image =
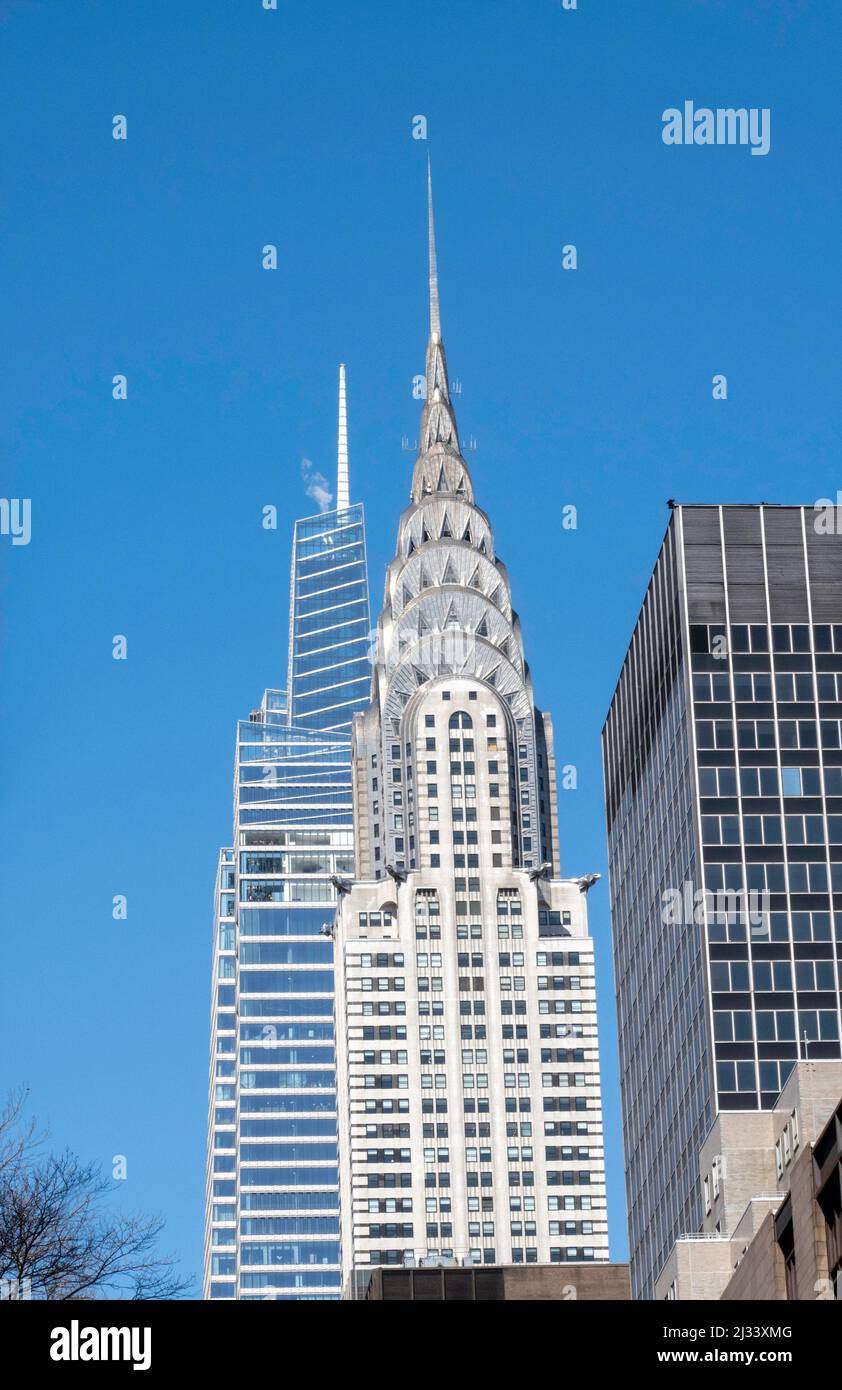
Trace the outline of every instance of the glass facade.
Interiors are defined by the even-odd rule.
[[[842,582],[842,538],[817,531],[814,508],[682,507],[674,512],[603,734],[634,1297],[648,1297],[676,1236],[700,1229],[702,1216],[696,1166],[701,1142],[717,1110],[771,1108],[796,1061],[840,1057],[840,970],[842,959],[842,663]]]
[[[288,682],[291,721],[302,727],[350,733],[353,714],[369,705],[371,679],[369,644],[370,615],[363,510],[360,504],[296,521],[293,545]]]
[[[333,941],[324,929],[336,910],[333,876],[353,873],[350,730],[357,689],[369,690],[368,606],[362,506],[297,522],[291,585],[291,691],[267,690],[261,706],[237,726],[234,847],[221,850],[216,886],[204,1294],[209,1299],[332,1300],[340,1295],[339,1210],[335,1055]],[[348,605],[340,625],[329,620]]]
[[[708,925],[717,1098],[720,1109],[771,1108],[797,1059],[840,1058],[839,977],[842,913],[836,909],[836,895],[842,895],[842,749],[838,681],[842,683],[842,626],[795,624],[732,624],[691,626],[693,705],[706,887],[713,892],[748,890],[759,907],[754,921],[716,920]],[[728,637],[726,658],[715,655],[721,636]]]

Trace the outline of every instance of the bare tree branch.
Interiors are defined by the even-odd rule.
[[[14,1172],[35,1150],[43,1140],[43,1136],[37,1135],[37,1127],[34,1117],[26,1122],[24,1115],[28,1094],[27,1088],[19,1087],[9,1093],[0,1111],[0,1178]]]
[[[24,1120],[26,1091],[13,1092],[0,1113],[0,1297],[13,1298],[25,1287],[29,1297],[62,1301],[104,1298],[141,1299],[176,1299],[188,1293],[191,1281],[176,1274],[174,1256],[156,1253],[157,1241],[165,1224],[160,1217],[114,1213],[107,1202],[114,1186],[96,1165],[83,1163],[69,1151],[57,1155],[40,1153],[44,1136],[38,1136],[34,1121]]]

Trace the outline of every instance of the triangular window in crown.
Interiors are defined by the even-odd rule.
[[[501,590],[499,585],[497,585],[490,596],[491,602],[499,608],[501,599]]]
[[[442,584],[458,584],[459,581],[452,561],[448,558],[442,577]]]
[[[468,522],[461,539],[469,544],[473,544],[473,540],[470,522]]]
[[[469,587],[473,587],[477,589],[482,589],[480,578],[480,567],[477,565],[469,581]]]
[[[420,567],[419,590],[422,590],[430,586],[431,581],[430,580],[423,565]]]
[[[461,625],[455,604],[451,603],[448,609],[447,615],[443,626],[443,630],[454,629],[459,629]]]
[[[484,538],[481,538],[479,544],[478,548],[481,554],[485,555],[487,554],[487,550]]]
[[[478,636],[487,637],[489,636],[487,621],[484,614],[477,627],[476,632]]]
[[[440,469],[436,490],[439,492],[447,492],[450,490],[443,464]]]
[[[414,540],[410,535],[407,551],[407,558],[411,556],[415,551],[416,548]]]
[[[440,537],[443,538],[452,538],[452,531],[446,511],[441,524]]]
[[[422,527],[421,542],[423,544],[427,542],[430,538],[429,534],[426,527],[426,523],[422,523]]]
[[[495,688],[497,684],[497,672],[499,668],[495,668],[487,674],[485,678],[488,684]]]

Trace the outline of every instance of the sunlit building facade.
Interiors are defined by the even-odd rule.
[[[593,946],[587,930],[586,893],[594,878],[560,879],[552,720],[537,708],[506,568],[497,556],[490,520],[476,503],[472,479],[460,449],[439,322],[438,284],[430,197],[430,332],[426,360],[426,391],[409,505],[399,520],[396,555],[389,566],[377,637],[371,704],[353,723],[355,872],[341,893],[336,926],[337,1035],[343,1275],[367,1266],[439,1261],[486,1265],[600,1261],[608,1255]]]
[[[291,583],[289,691],[266,690],[261,706],[237,727],[233,847],[221,850],[216,884],[204,1292],[209,1299],[337,1299],[340,1292],[339,1214],[334,1016],[333,944],[327,926],[335,911],[335,880],[353,870],[353,841],[349,723],[368,661],[368,605],[363,508],[348,503],[343,371],[341,379],[338,507],[296,523]]]

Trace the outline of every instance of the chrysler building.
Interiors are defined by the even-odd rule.
[[[372,703],[353,723],[354,879],[338,879],[339,903],[335,928],[337,1080],[343,1277],[362,1266],[442,1262],[501,1264],[606,1260],[608,1251],[593,949],[587,926],[586,895],[594,877],[560,878],[555,758],[551,718],[537,708],[508,576],[461,451],[441,329],[432,197],[428,171],[429,313],[425,395],[408,508],[401,515],[373,652]]]

